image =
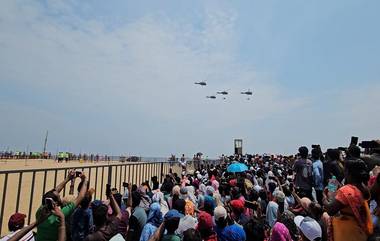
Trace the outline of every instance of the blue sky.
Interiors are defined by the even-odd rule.
[[[293,153],[302,145],[320,144],[324,147],[337,147],[347,143],[352,134],[364,139],[379,138],[380,98],[380,57],[379,1],[184,1],[40,1],[6,0],[1,2],[0,15],[0,124],[0,149],[26,150],[41,150],[45,131],[50,133],[48,149],[53,152],[60,150],[153,156],[167,156],[173,153],[190,155],[200,150],[210,156],[232,152],[233,138],[244,138],[244,151],[251,152]],[[227,99],[208,100],[204,97],[221,90],[229,90],[230,94]],[[247,89],[254,90],[254,96],[249,101],[238,93]],[[193,81],[208,80],[208,87],[194,86]]]

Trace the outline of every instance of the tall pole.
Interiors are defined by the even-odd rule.
[[[27,146],[25,158],[25,166],[27,166],[28,155],[30,154],[28,154],[29,150],[29,143]]]
[[[48,130],[47,130],[44,142],[43,154],[45,154],[47,146],[48,134]]]

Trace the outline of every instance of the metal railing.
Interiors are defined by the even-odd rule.
[[[107,183],[121,191],[123,182],[138,184],[150,179],[153,176],[157,176],[161,181],[164,174],[168,173],[171,164],[168,162],[142,162],[138,163],[125,163],[105,165],[80,166],[72,167],[53,168],[43,169],[34,169],[16,170],[0,171],[0,224],[0,236],[3,236],[7,231],[7,222],[9,217],[15,212],[21,212],[27,214],[27,223],[30,224],[34,219],[34,215],[41,204],[43,194],[47,191],[52,189],[66,177],[70,169],[82,170],[88,178],[91,187],[95,188],[94,199],[100,199],[104,198],[105,192],[105,186]],[[68,183],[61,192],[61,196],[65,197],[68,192],[70,183]],[[180,172],[180,168],[176,164],[173,168],[173,172]]]
[[[107,163],[96,163],[91,165],[55,168],[39,169],[10,170],[0,171],[0,237],[4,235],[7,231],[7,222],[10,216],[16,212],[21,212],[27,214],[27,224],[30,224],[35,219],[34,215],[41,204],[43,194],[57,186],[67,176],[70,169],[74,169],[83,171],[89,180],[90,186],[95,189],[93,199],[104,199],[105,191],[105,185],[110,184],[121,192],[123,192],[123,182],[135,184],[139,184],[145,181],[150,181],[151,177],[156,176],[161,184],[165,174],[169,173],[171,167],[174,174],[174,172],[179,174],[182,170],[181,166],[176,162],[163,161],[159,162],[124,162],[116,163],[112,162],[107,165]],[[71,183],[67,183],[61,193],[61,197],[66,197]],[[199,168],[199,163],[190,161],[187,165],[189,169]],[[218,160],[208,160],[201,164],[218,164]]]

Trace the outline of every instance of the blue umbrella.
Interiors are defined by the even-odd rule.
[[[230,164],[227,168],[227,171],[232,173],[243,172],[248,170],[248,168],[245,164],[241,163],[234,163]]]

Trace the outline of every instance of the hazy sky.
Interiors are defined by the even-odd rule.
[[[1,0],[0,8],[0,149],[24,150],[28,147],[41,152],[45,133],[49,129],[48,150],[53,152],[57,150],[107,153],[116,155],[124,153],[146,156],[168,156],[172,153],[191,155],[199,151],[211,156],[233,152],[233,138],[243,138],[244,152],[259,152],[294,153],[300,145],[320,144],[324,147],[337,147],[348,143],[352,134],[363,139],[380,138],[380,0],[366,0],[306,1],[302,0],[248,1],[159,1],[49,0],[43,1]],[[209,100],[204,97],[226,89],[231,93],[226,99]],[[238,93],[249,88],[255,93],[250,101]],[[192,84],[201,80],[207,80],[208,85],[203,87]]]

